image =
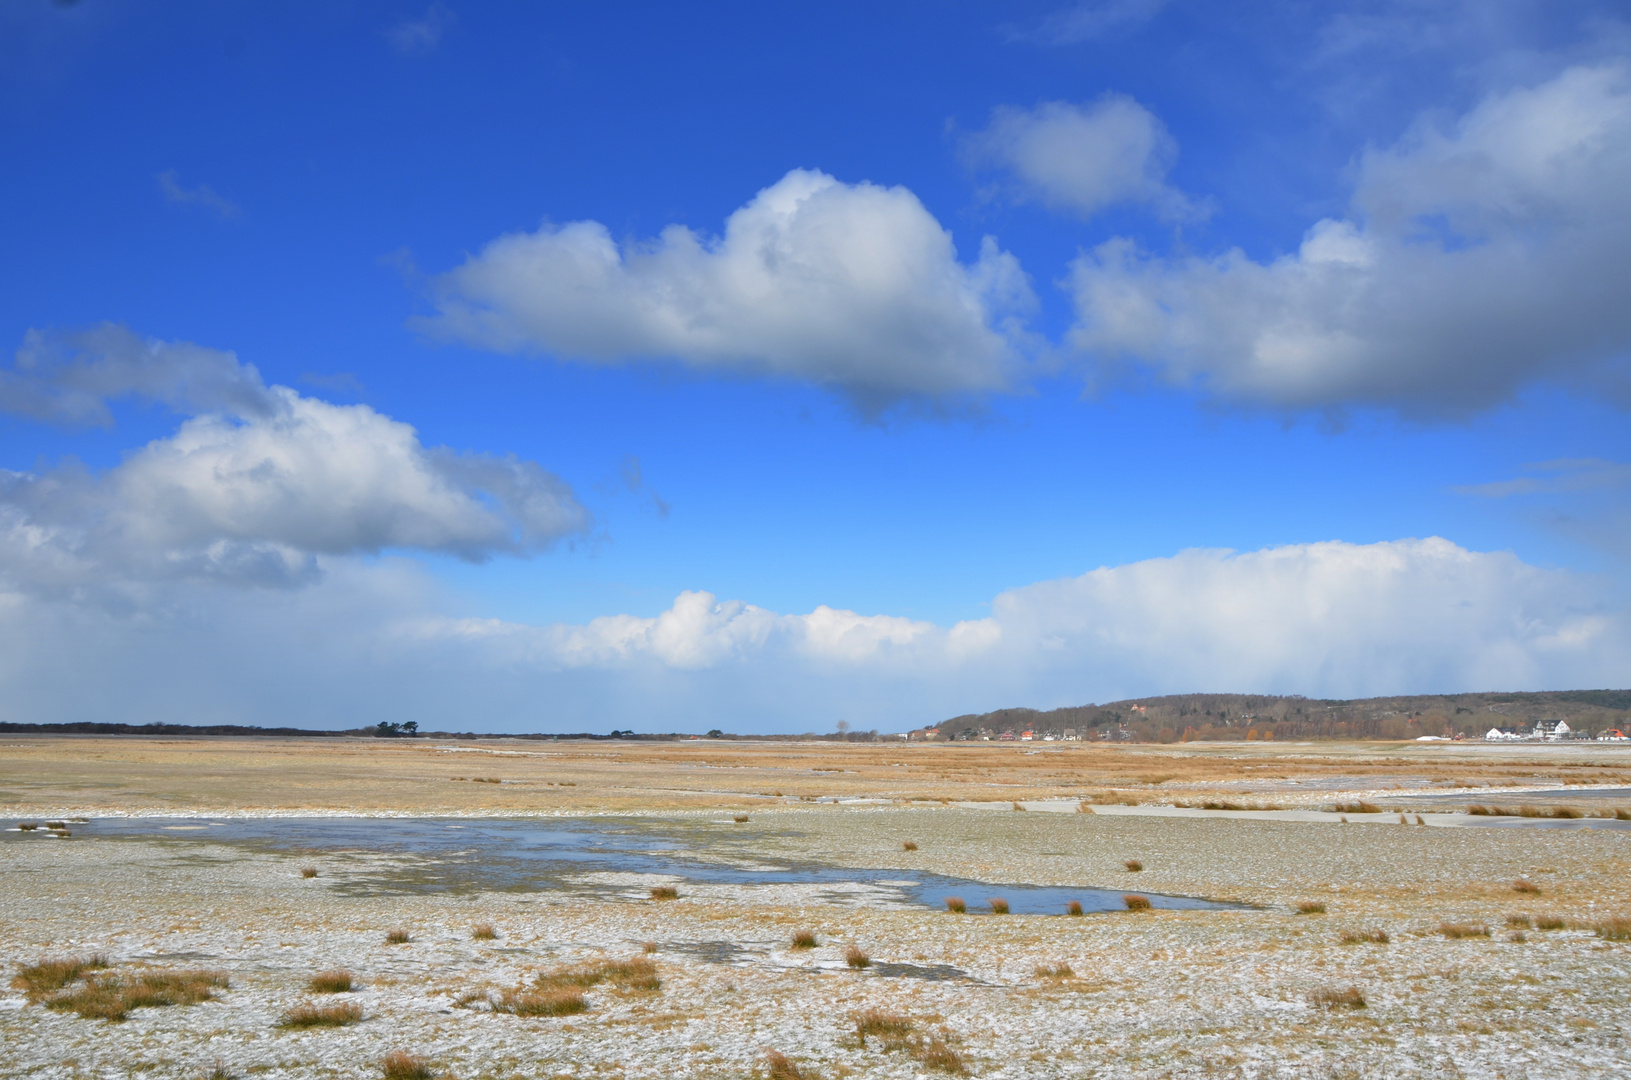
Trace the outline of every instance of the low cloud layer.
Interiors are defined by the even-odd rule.
[[[1631,308],[1623,284],[1631,275],[1631,78],[1624,63],[1573,68],[1540,85],[1494,95],[1451,123],[1426,118],[1396,144],[1361,156],[1351,215],[1315,222],[1297,252],[1259,263],[1237,249],[1215,258],[1159,258],[1122,239],[1105,243],[1075,262],[1070,280],[1079,319],[1070,341],[1101,365],[1138,362],[1176,385],[1195,386],[1226,400],[1287,409],[1382,406],[1421,416],[1461,416],[1501,403],[1536,378],[1624,386],[1622,369],[1631,346]]]
[[[881,407],[904,397],[937,398],[1013,388],[1023,362],[1020,327],[1012,319],[1034,301],[1017,261],[987,238],[975,263],[959,263],[951,236],[906,188],[842,183],[820,172],[794,170],[728,217],[722,237],[706,237],[674,224],[650,241],[619,245],[604,224],[583,221],[500,237],[433,284],[438,314],[415,324],[428,334],[505,352],[536,353],[602,364],[666,358],[706,372],[793,377],[840,389],[865,407]]]
[[[1189,220],[1201,216],[1201,208],[1164,180],[1177,156],[1177,145],[1159,118],[1128,96],[1111,94],[1084,105],[1048,101],[1031,110],[1003,107],[994,110],[989,127],[964,139],[963,150],[973,164],[1003,169],[1013,178],[1015,194],[1086,217],[1117,203],[1141,203],[1166,220]]]
[[[1251,552],[1191,551],[1014,589],[994,598],[989,616],[946,627],[901,617],[822,608],[790,615],[693,590],[655,616],[610,615],[584,623],[532,626],[458,614],[427,574],[408,560],[319,555],[324,579],[300,590],[224,590],[194,576],[153,585],[141,610],[126,612],[76,594],[0,589],[0,712],[7,720],[153,719],[350,727],[360,715],[415,719],[429,729],[828,731],[837,720],[888,731],[1005,705],[1051,706],[1202,689],[1349,697],[1388,693],[1616,685],[1631,661],[1631,620],[1595,579],[1526,564],[1510,554],[1473,552],[1440,538],[1359,545],[1331,541]],[[97,680],[73,679],[74,670],[96,669]]]
[[[480,560],[495,554],[534,552],[586,529],[589,517],[566,483],[529,461],[424,447],[413,428],[362,405],[338,406],[262,382],[256,371],[228,354],[185,343],[146,342],[121,327],[106,327],[62,341],[32,337],[13,368],[0,372],[0,408],[45,420],[108,422],[110,399],[137,395],[194,414],[174,434],[133,451],[117,466],[99,474],[71,464],[29,473],[0,470],[0,581],[19,593],[104,594],[145,582],[192,578],[262,586],[310,583],[319,574],[318,556],[410,549]]]

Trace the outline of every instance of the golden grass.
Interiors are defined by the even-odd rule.
[[[931,1038],[927,1045],[920,1045],[914,1049],[914,1055],[926,1068],[956,1076],[967,1075],[967,1067],[961,1055],[938,1038]]]
[[[1470,923],[1457,923],[1445,922],[1438,925],[1437,932],[1448,939],[1457,940],[1490,937],[1490,931],[1486,925]]]
[[[1380,813],[1382,809],[1377,805],[1363,800],[1354,802],[1344,803],[1340,802],[1335,805],[1333,813],[1363,814]]]
[[[1297,913],[1301,915],[1326,914],[1327,906],[1323,901],[1303,901],[1296,904]]]
[[[1520,878],[1512,883],[1512,890],[1519,893],[1526,894],[1538,894],[1542,891],[1537,884],[1525,878]]]
[[[947,896],[944,902],[949,913],[962,914],[966,912],[966,903],[963,898],[954,896]]]
[[[108,968],[108,961],[104,955],[98,954],[82,958],[48,958],[21,969],[11,982],[12,987],[23,990],[30,998],[37,998],[60,989],[88,972]]]
[[[179,971],[150,971],[90,978],[83,985],[53,995],[43,1000],[46,1007],[53,1010],[75,1012],[79,1017],[123,1021],[132,1010],[141,1008],[192,1005],[214,998],[214,989],[228,988],[230,982],[224,972],[204,970],[183,970]]]
[[[805,950],[817,948],[818,943],[817,936],[813,931],[803,930],[795,933],[791,941],[791,948],[798,950]]]
[[[1554,915],[1536,916],[1534,924],[1536,929],[1544,931],[1552,931],[1565,929],[1567,924],[1564,918]]]
[[[1387,944],[1390,940],[1388,933],[1384,930],[1377,928],[1343,930],[1339,936],[1340,944],[1349,945],[1370,943],[1377,944]]]
[[[653,992],[660,990],[661,982],[655,964],[643,956],[622,960],[610,960],[587,964],[562,966],[539,974],[534,981],[539,990],[586,989],[605,983],[626,991]]]
[[[772,1050],[766,1053],[767,1080],[807,1080],[794,1062],[778,1051]]]
[[[1036,977],[1053,980],[1060,980],[1073,978],[1075,974],[1072,968],[1066,963],[1061,962],[1053,965],[1038,965],[1035,969]]]
[[[496,940],[499,936],[492,923],[479,923],[472,927],[471,934],[472,939],[480,941],[487,941]]]
[[[1507,926],[1512,927],[1517,927],[1523,929],[1529,929],[1534,927],[1534,918],[1525,914],[1514,914],[1507,917],[1505,921]]]
[[[1144,868],[1141,860],[1131,859],[1124,861],[1124,865],[1127,871],[1132,872],[1141,872]]]
[[[346,1003],[324,1006],[312,1004],[300,1005],[285,1012],[277,1026],[286,1029],[305,1029],[325,1027],[342,1027],[360,1022],[364,1018],[362,1009],[355,1004]]]
[[[309,980],[308,989],[316,993],[350,993],[354,987],[354,978],[351,972],[343,969],[333,969],[318,973]]]
[[[492,1005],[493,1011],[524,1017],[554,1017],[578,1014],[587,1011],[589,1007],[581,989],[562,987],[541,989],[514,989],[505,991],[497,1002]]]
[[[1152,905],[1148,898],[1140,895],[1127,894],[1122,897],[1126,910],[1133,912],[1142,912],[1152,910]]]
[[[845,962],[850,968],[858,970],[866,968],[871,964],[870,956],[857,946],[851,944],[845,951]]]
[[[736,823],[747,823],[751,820],[749,815],[735,815],[732,820]]]
[[[1001,898],[992,898],[987,901],[993,915],[1007,915],[1010,911],[1010,906],[1008,900]]]
[[[918,851],[918,844],[913,841],[905,841],[903,844],[903,850],[907,852]]]
[[[387,932],[384,939],[386,944],[396,945],[409,943],[411,940],[411,935],[407,930],[401,929],[394,929]]]
[[[1070,900],[1066,906],[1066,915],[1074,917],[1079,917],[1083,915],[1084,911],[1082,903],[1077,900]]]
[[[383,1080],[433,1080],[435,1074],[433,1066],[423,1058],[401,1051],[393,1051],[386,1054],[380,1061]]]
[[[1325,988],[1317,990],[1310,994],[1310,999],[1316,1006],[1332,1009],[1340,1008],[1363,1009],[1367,1008],[1367,1002],[1358,987],[1350,986],[1343,988]]]
[[[305,879],[311,879],[318,877],[318,871],[315,867],[307,866],[300,869],[301,877]]]
[[[680,896],[677,888],[673,886],[655,886],[650,889],[649,897],[655,901],[666,901],[677,900]]]
[[[1620,916],[1601,921],[1595,924],[1594,929],[1596,936],[1604,940],[1617,941],[1631,941],[1631,918]]]
[[[879,1037],[889,1039],[903,1038],[913,1031],[913,1022],[907,1016],[886,1012],[876,1008],[870,1008],[855,1015],[855,1026],[857,1035],[862,1046],[866,1046],[867,1037]]]

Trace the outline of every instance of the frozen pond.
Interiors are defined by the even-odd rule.
[[[608,875],[658,875],[685,883],[761,885],[790,884],[833,885],[836,895],[853,896],[856,884],[887,903],[944,909],[946,897],[962,897],[970,914],[988,913],[991,898],[1005,899],[1014,914],[1062,914],[1073,899],[1087,912],[1124,910],[1124,890],[988,883],[902,869],[863,869],[767,858],[755,851],[754,835],[776,825],[676,819],[380,818],[224,818],[220,819],[110,818],[72,823],[72,838],[157,840],[178,845],[226,845],[298,855],[341,857],[348,853],[394,857],[370,861],[331,885],[342,892],[371,896],[490,891],[531,892],[566,890],[581,895],[627,898],[629,885],[595,880]],[[1242,909],[1245,905],[1139,891],[1158,909]],[[2,834],[8,842],[51,842],[44,830],[23,834],[14,828]]]

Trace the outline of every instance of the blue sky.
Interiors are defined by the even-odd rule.
[[[1631,36],[1617,4],[1391,2],[1230,7],[1186,2],[623,5],[13,3],[0,6],[0,273],[0,633],[6,718],[344,725],[390,719],[486,730],[829,730],[837,720],[894,731],[968,711],[1205,689],[1334,695],[1624,684],[1630,658],[1631,458]]]

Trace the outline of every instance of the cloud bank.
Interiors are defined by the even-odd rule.
[[[1623,366],[1631,345],[1631,304],[1626,304],[1624,282],[1631,278],[1631,78],[1624,63],[1574,67],[1541,85],[1495,94],[1450,123],[1424,118],[1397,144],[1361,155],[1350,216],[1315,222],[1296,252],[1262,263],[1235,249],[1217,257],[1159,258],[1122,239],[1104,243],[1072,264],[1070,283],[1078,318],[1069,340],[1101,365],[1139,362],[1175,385],[1199,387],[1225,400],[1291,410],[1378,406],[1422,416],[1459,416],[1495,406],[1536,378],[1624,386]]]
[[[897,730],[971,711],[1021,704],[1045,707],[1199,689],[1278,692],[1347,697],[1386,693],[1614,685],[1631,661],[1631,619],[1592,579],[1433,538],[1360,545],[1331,541],[1241,553],[1196,550],[1026,586],[994,597],[989,616],[950,626],[824,607],[791,615],[693,590],[653,616],[610,615],[584,623],[533,626],[459,614],[423,571],[406,560],[319,556],[326,577],[309,589],[225,591],[195,577],[168,583],[138,615],[69,596],[0,590],[0,712],[8,719],[148,719],[349,726],[383,715],[452,730],[828,730],[841,718],[859,727]],[[98,671],[97,680],[72,679],[74,668]]]
[[[874,409],[907,397],[933,398],[1007,390],[1015,385],[1023,363],[1023,334],[1016,319],[1034,300],[1018,262],[987,237],[974,264],[959,263],[951,236],[906,188],[842,183],[821,172],[794,170],[732,214],[716,239],[673,224],[652,240],[617,244],[604,224],[581,221],[498,238],[433,283],[438,314],[415,323],[424,333],[503,352],[536,353],[600,364],[668,358],[699,371],[798,378],[838,389]]]
[[[108,400],[132,395],[162,402],[194,414],[170,437],[153,441],[100,475],[69,463],[37,472],[0,471],[0,579],[13,593],[107,593],[145,582],[195,578],[244,585],[298,585],[319,576],[318,557],[408,549],[480,560],[499,553],[528,554],[586,530],[589,516],[566,483],[530,461],[424,447],[413,428],[362,405],[338,406],[262,382],[257,371],[228,354],[185,343],[146,342],[124,328],[109,326],[64,340],[32,336],[11,369],[0,372],[0,407],[42,420],[109,423]]]

